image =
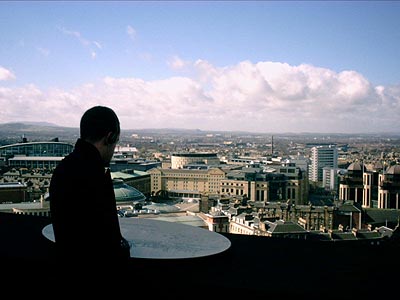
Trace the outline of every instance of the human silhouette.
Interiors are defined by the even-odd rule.
[[[124,268],[130,257],[129,243],[123,238],[120,229],[112,180],[110,174],[109,164],[111,160],[120,135],[120,124],[116,113],[110,108],[103,106],[94,106],[86,111],[80,119],[80,136],[77,140],[73,151],[64,158],[55,169],[52,176],[49,189],[50,210],[55,242],[57,269],[63,274],[71,273],[70,279],[82,280],[89,274],[105,280],[109,277],[116,276],[112,271]]]

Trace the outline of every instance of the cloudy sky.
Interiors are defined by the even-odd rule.
[[[0,123],[23,121],[44,121],[63,126],[78,127],[80,117],[85,110],[94,105],[106,105],[114,109],[119,116],[122,129],[160,128],[179,128],[209,130],[236,130],[258,132],[333,132],[337,133],[380,132],[400,132],[400,2],[396,1],[276,1],[164,1],[99,1],[42,2],[38,1],[0,1]]]

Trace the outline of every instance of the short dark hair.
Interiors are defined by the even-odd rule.
[[[82,139],[94,142],[98,141],[105,136],[110,132],[112,133],[109,143],[115,143],[117,140],[120,133],[120,125],[119,120],[115,112],[111,108],[103,106],[94,106],[86,111],[83,115],[80,122],[80,136]]]

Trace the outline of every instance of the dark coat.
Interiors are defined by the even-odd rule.
[[[129,248],[123,247],[121,241],[125,241],[121,235],[112,180],[109,171],[105,166],[97,149],[91,144],[79,138],[73,151],[62,160],[53,172],[49,190],[51,218],[56,242],[57,257],[65,263],[78,262],[82,264],[99,263],[118,264],[129,258]]]

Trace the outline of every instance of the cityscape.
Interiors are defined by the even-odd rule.
[[[384,299],[398,295],[400,200],[400,39],[400,2],[394,1],[0,1],[0,283],[13,293],[46,294],[55,281],[54,238],[50,221],[49,187],[55,167],[72,151],[80,134],[79,127],[81,114],[94,105],[111,107],[119,118],[121,131],[110,166],[117,212],[122,232],[132,245],[126,272],[110,275],[109,280],[117,278],[116,295],[127,297],[142,292],[160,296],[211,297],[256,296],[285,299]],[[85,209],[84,215],[96,222],[95,210]],[[83,212],[80,203],[71,197],[70,201],[76,211]],[[90,292],[102,291],[104,287],[95,286]],[[69,276],[72,285],[75,273]]]
[[[400,184],[399,149],[400,136],[393,133],[385,135],[363,134],[260,134],[241,132],[221,132],[173,129],[149,130],[123,130],[110,165],[120,220],[127,226],[137,219],[167,221],[216,232],[228,237],[230,243],[240,245],[240,236],[250,236],[270,242],[269,247],[299,247],[299,242],[304,251],[321,251],[321,246],[326,256],[331,251],[348,255],[357,249],[363,249],[364,254],[354,259],[379,270],[378,260],[370,254],[396,252],[398,248],[397,237],[400,214],[399,203]],[[78,134],[78,129],[42,124],[7,123],[0,125],[1,144],[0,211],[3,219],[5,215],[24,216],[40,224],[49,217],[49,207],[46,199],[52,171],[61,159],[72,150]],[[331,265],[335,277],[342,267],[352,269],[364,283],[361,270],[349,261],[340,267],[336,257],[329,257],[325,266]],[[245,280],[242,284],[244,289],[250,292],[259,292],[264,289],[260,286],[255,287]],[[288,293],[302,296],[311,292],[300,285]],[[325,293],[326,285],[321,283],[313,292]],[[283,293],[276,285],[270,293]],[[215,256],[221,262],[227,258]],[[331,242],[331,249],[323,246]],[[247,271],[258,272],[256,267]],[[261,250],[251,249],[254,254]],[[256,244],[254,240],[246,245]],[[235,262],[238,267],[243,263]]]
[[[260,134],[241,132],[219,132],[195,130],[163,129],[159,130],[123,130],[110,166],[117,196],[122,216],[138,216],[139,211],[144,212],[143,204],[154,205],[145,216],[161,217],[162,213],[154,207],[155,203],[185,203],[198,203],[190,206],[193,214],[199,216],[197,223],[212,231],[272,236],[260,229],[262,221],[267,221],[276,226],[276,222],[281,221],[297,224],[303,231],[303,237],[312,232],[330,233],[347,232],[357,237],[353,231],[377,230],[382,226],[387,227],[384,236],[398,224],[400,210],[398,168],[400,156],[400,135],[392,134],[383,135],[305,134]],[[78,129],[39,124],[8,123],[0,125],[1,138],[0,154],[2,161],[1,183],[2,192],[0,200],[9,212],[13,203],[25,203],[12,208],[20,213],[24,213],[23,205],[45,202],[53,170],[60,160],[71,151],[78,134]],[[340,217],[349,213],[339,211],[342,206],[347,210],[350,205],[354,211],[352,218]],[[39,207],[40,214],[49,215],[49,208]],[[27,205],[26,213],[35,214],[35,209]],[[381,219],[374,219],[378,209]],[[125,191],[128,185],[133,191]],[[212,221],[214,215],[219,217]]]

